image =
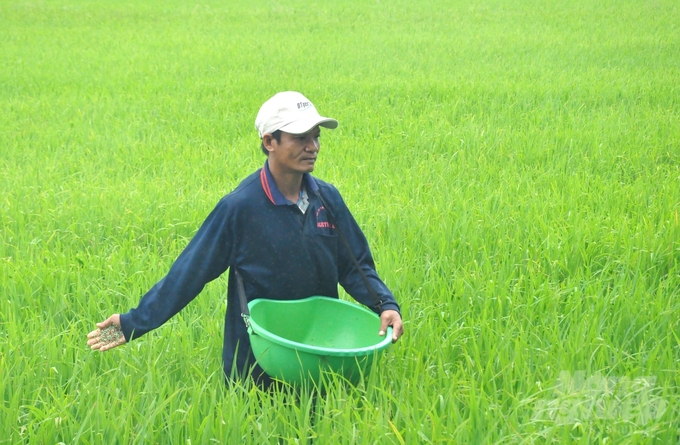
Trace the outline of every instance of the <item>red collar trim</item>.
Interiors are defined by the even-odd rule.
[[[269,184],[266,172],[264,167],[263,167],[260,172],[260,178],[263,189],[265,193],[269,199],[272,203],[272,204],[276,204],[272,196],[271,189],[269,185]]]

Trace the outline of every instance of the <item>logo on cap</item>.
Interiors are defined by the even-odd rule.
[[[311,102],[307,101],[303,102],[298,102],[297,105],[298,110],[303,109],[305,109],[311,106]]]

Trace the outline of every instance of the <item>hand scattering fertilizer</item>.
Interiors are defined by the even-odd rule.
[[[123,333],[120,327],[114,324],[112,324],[102,329],[101,328],[100,341],[101,343],[108,344],[113,343],[119,340]]]

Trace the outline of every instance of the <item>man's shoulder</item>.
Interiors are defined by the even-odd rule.
[[[331,209],[335,209],[343,212],[348,210],[343,198],[340,192],[337,187],[333,184],[329,182],[324,181],[317,178],[313,178],[317,185],[319,193],[326,202],[330,207]]]
[[[258,201],[258,197],[263,195],[261,186],[259,180],[259,170],[246,177],[230,192],[222,197],[216,205],[215,210],[219,212],[232,215],[240,213],[243,209]]]
[[[336,186],[329,182],[324,181],[316,177],[312,177],[313,181],[316,183],[324,197],[328,195],[330,198],[330,195],[339,197],[340,193]]]
[[[230,204],[237,204],[243,201],[247,201],[257,194],[261,193],[260,176],[260,170],[257,170],[242,180],[236,188],[235,188],[229,193],[220,200]]]

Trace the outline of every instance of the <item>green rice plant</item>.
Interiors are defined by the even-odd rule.
[[[680,114],[678,6],[670,0],[585,2],[490,0],[463,2],[383,0],[372,2],[165,2],[57,0],[49,2],[0,1],[0,395],[0,443],[589,443],[677,443],[679,435],[680,283]],[[124,347],[100,355],[86,348],[85,334],[110,313],[127,311],[167,270],[219,199],[265,162],[252,124],[259,105],[279,90],[300,90],[341,127],[324,133],[316,175],[337,185],[369,240],[381,275],[401,302],[407,333],[356,387],[330,374],[319,387],[263,392],[248,381],[226,387],[221,371],[225,279],[216,280],[187,308],[161,328]]]

